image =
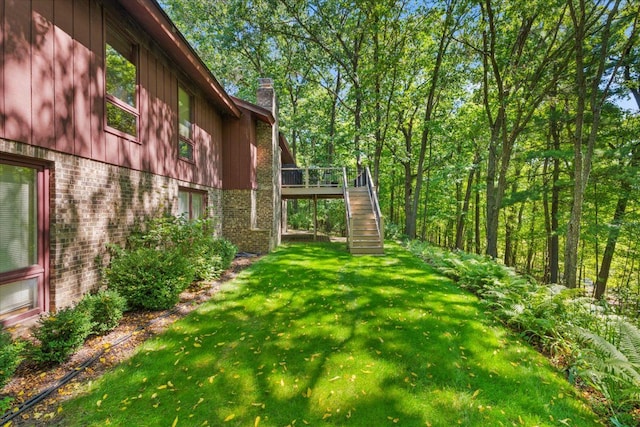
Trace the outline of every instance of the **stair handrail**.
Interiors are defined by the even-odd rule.
[[[348,187],[348,181],[346,167],[343,167],[343,192],[345,204],[346,219],[347,235],[347,246],[350,250],[351,246],[351,220],[352,216],[349,196]]]
[[[374,213],[376,217],[376,224],[377,226],[381,244],[383,244],[384,240],[384,220],[382,216],[373,180],[372,179],[370,170],[367,165],[365,170],[366,176],[367,186],[372,203],[373,203]]]

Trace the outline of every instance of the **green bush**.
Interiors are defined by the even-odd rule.
[[[127,240],[127,249],[134,250],[141,248],[147,248],[161,250],[169,250],[183,247],[185,243],[191,240],[190,235],[194,230],[189,225],[189,221],[183,216],[179,217],[171,216],[163,216],[161,217],[153,218],[140,229],[132,233]]]
[[[220,257],[220,263],[219,268],[222,270],[228,269],[237,252],[237,247],[229,241],[225,239],[219,238],[215,238],[212,243],[212,253]]]
[[[126,299],[119,294],[116,290],[101,290],[95,294],[86,294],[79,304],[79,308],[87,311],[90,315],[92,326],[91,333],[98,335],[104,334],[112,330],[118,326],[121,319],[126,308]]]
[[[59,310],[57,313],[48,313],[40,318],[37,325],[32,330],[32,336],[38,340],[38,344],[30,344],[28,351],[30,358],[36,362],[44,364],[53,363],[60,363],[64,361],[77,349],[82,345],[91,331],[91,319],[89,313],[85,310],[79,309],[76,307],[70,307]]]
[[[5,331],[0,331],[0,388],[2,388],[11,378],[21,360],[21,351],[23,347],[23,343],[20,341],[13,341],[11,335]]]
[[[160,310],[173,307],[179,300],[179,294],[194,280],[194,268],[189,259],[178,248],[163,250],[147,247],[141,247],[136,249],[122,252],[113,259],[110,266],[106,271],[106,277],[110,288],[115,290],[126,299],[128,309],[138,309]]]

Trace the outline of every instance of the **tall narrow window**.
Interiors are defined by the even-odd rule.
[[[193,161],[194,156],[194,148],[192,132],[193,109],[192,107],[193,101],[192,97],[183,87],[179,86],[178,89],[178,117],[179,139],[179,157],[185,159]]]
[[[47,260],[45,258],[47,242],[45,238],[46,230],[47,185],[45,176],[47,171],[43,168],[12,161],[1,161],[0,166],[0,237],[0,299],[0,321],[13,320],[37,313],[46,307],[45,293]]]
[[[178,193],[179,215],[183,215],[188,219],[197,219],[203,217],[205,213],[206,199],[206,193],[203,192],[185,188],[181,188]]]
[[[139,114],[137,105],[138,101],[137,90],[137,47],[123,35],[109,27],[107,32],[105,52],[106,58],[106,123],[108,128],[124,135],[137,138],[138,134],[138,120]]]

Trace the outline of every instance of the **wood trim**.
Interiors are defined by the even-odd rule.
[[[38,229],[37,236],[38,243],[37,264],[0,274],[0,285],[27,279],[38,278],[38,306],[23,313],[8,317],[0,321],[0,324],[5,326],[13,324],[21,320],[49,310],[50,306],[50,291],[49,287],[50,279],[50,206],[51,199],[50,194],[50,163],[17,156],[0,154],[0,161],[5,164],[31,168],[37,171],[36,178],[37,204],[37,225]]]

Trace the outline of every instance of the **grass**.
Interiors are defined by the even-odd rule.
[[[212,300],[174,325],[169,331],[144,345],[133,358],[87,388],[81,396],[65,404],[57,422],[63,425],[128,425],[135,419],[135,425],[288,426],[321,425],[348,426],[438,426],[561,425],[580,426],[599,425],[598,420],[565,379],[545,359],[483,312],[476,298],[464,292],[399,246],[388,244],[386,257],[351,257],[343,247],[333,244],[286,245],[251,266]]]

